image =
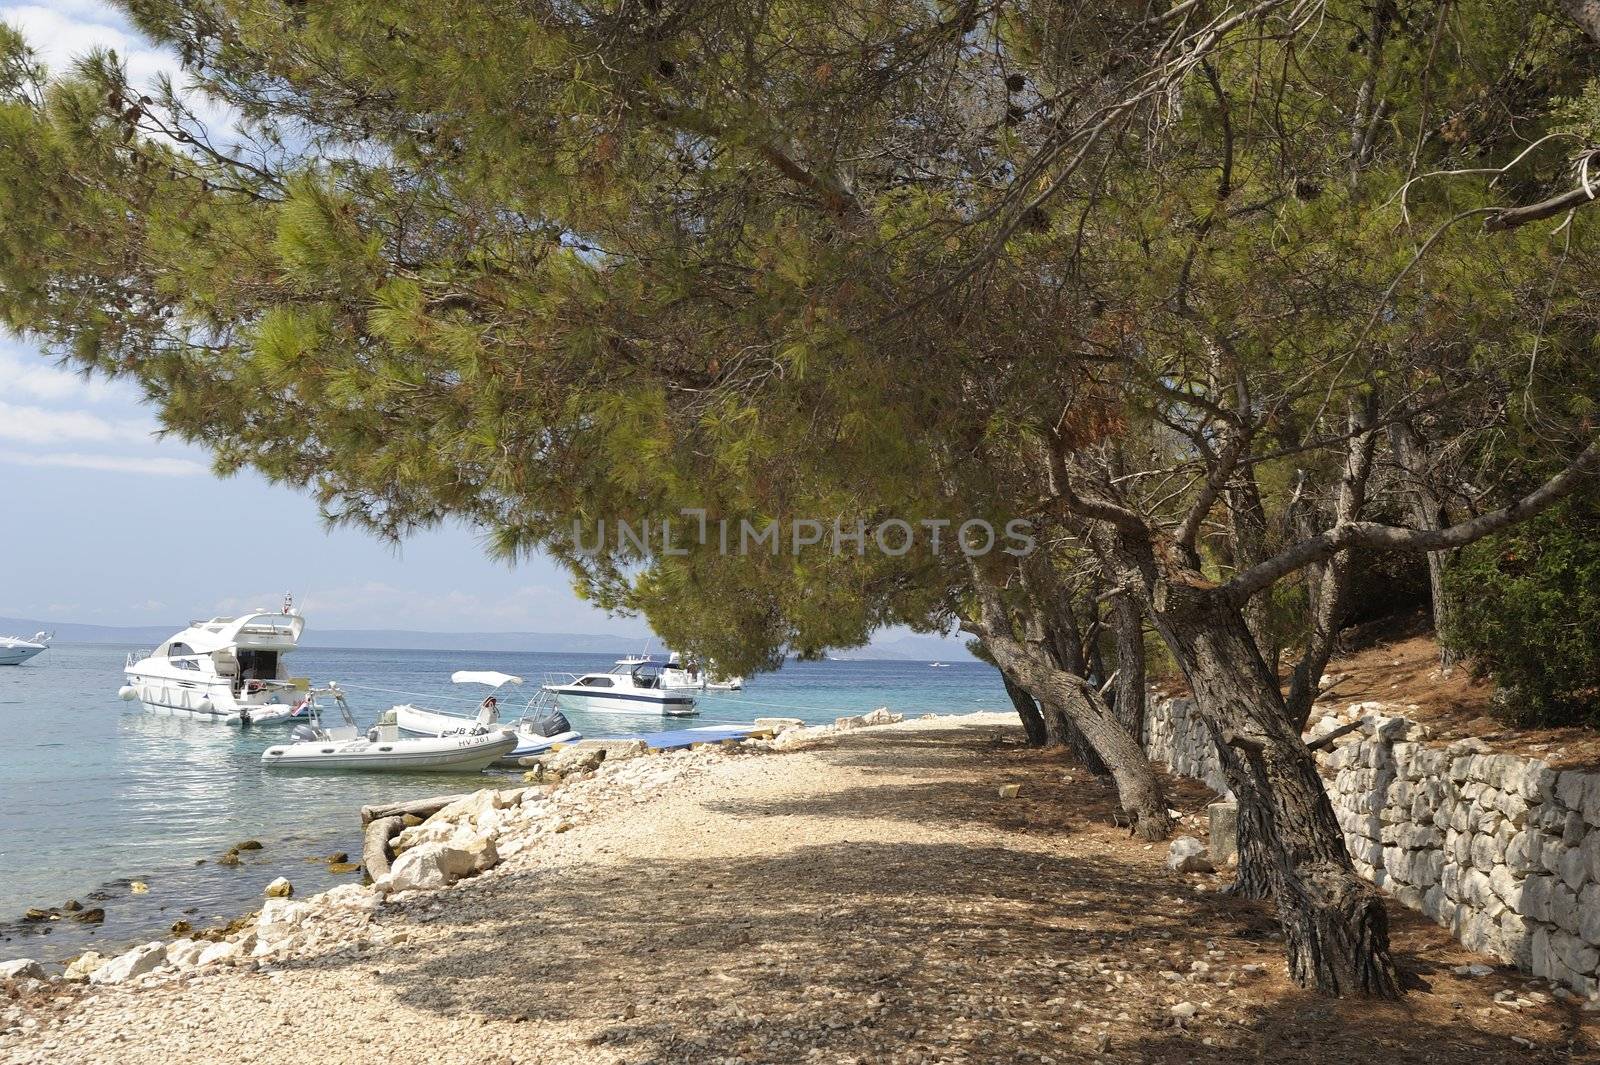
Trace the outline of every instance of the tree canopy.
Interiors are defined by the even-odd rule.
[[[1597,268],[1589,165],[1600,149],[1599,19],[1585,0],[1524,6],[1471,0],[1259,0],[1255,3],[693,2],[523,3],[127,0],[139,28],[180,55],[193,87],[140,92],[108,52],[47,75],[13,31],[0,32],[0,318],[86,368],[139,380],[168,429],[213,450],[222,471],[248,467],[312,491],[328,516],[392,537],[450,516],[476,524],[501,553],[552,552],[604,606],[644,611],[664,634],[740,669],[864,638],[882,624],[973,628],[1002,667],[1027,672],[1091,726],[1111,719],[1071,664],[1062,601],[1091,585],[1145,615],[1198,690],[1258,837],[1277,849],[1260,888],[1280,901],[1296,977],[1325,989],[1394,993],[1379,905],[1356,885],[1300,732],[1345,607],[1352,548],[1440,551],[1506,527],[1583,486],[1593,467]],[[686,511],[725,521],[906,522],[918,550],[726,553],[717,542],[624,543],[586,552],[583,529],[682,518]],[[933,530],[1024,518],[1038,530],[1039,558],[932,550]],[[1277,685],[1281,649],[1297,651],[1288,693]]]

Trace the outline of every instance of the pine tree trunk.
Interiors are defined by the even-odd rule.
[[[1076,726],[1069,715],[1063,714],[1066,721],[1066,744],[1078,765],[1095,776],[1102,777],[1111,775],[1111,771],[1083,730]]]
[[[1057,704],[1067,713],[1090,751],[1095,755],[1115,784],[1120,804],[1129,820],[1131,833],[1140,840],[1155,841],[1167,838],[1172,827],[1164,790],[1145,752],[1119,724],[1106,705],[1083,679],[1058,671],[1049,671],[1040,681],[1047,694],[1045,701]]]
[[[1411,515],[1413,524],[1418,528],[1432,530],[1443,528],[1448,523],[1444,503],[1427,475],[1429,465],[1425,450],[1426,445],[1419,433],[1407,423],[1396,423],[1390,430],[1391,448],[1397,463],[1404,471],[1411,484]],[[1431,614],[1435,633],[1440,636],[1440,665],[1448,671],[1458,663],[1458,655],[1443,643],[1442,636],[1448,625],[1451,606],[1448,592],[1444,583],[1444,570],[1449,557],[1448,552],[1428,552],[1428,556]]]
[[[1387,916],[1379,890],[1355,873],[1313,756],[1288,718],[1275,678],[1270,676],[1239,611],[1216,601],[1199,610],[1157,618],[1181,658],[1212,729],[1233,753],[1232,780],[1240,808],[1241,861],[1249,886],[1260,876],[1278,909],[1291,976],[1302,985],[1330,995],[1359,994],[1398,998],[1400,987],[1388,947]]]
[[[1047,745],[1045,718],[1033,697],[1002,670],[1001,676],[1007,693],[1022,722],[1028,746],[1033,747],[1043,747]]]
[[[1444,580],[1444,576],[1447,554],[1443,552],[1429,552],[1427,556],[1431,600],[1431,614],[1435,634],[1439,638],[1440,666],[1448,672],[1459,663],[1459,654],[1444,643],[1444,634],[1450,625],[1452,604]]]
[[[1269,834],[1266,820],[1269,806],[1264,796],[1260,794],[1236,750],[1227,744],[1214,721],[1206,721],[1207,726],[1217,750],[1224,774],[1237,805],[1236,842],[1237,861],[1235,881],[1228,893],[1244,898],[1259,900],[1270,898],[1273,890],[1270,875],[1272,858],[1268,845]]]
[[[1081,675],[1065,672],[1047,644],[1046,628],[1036,609],[1022,610],[1026,639],[1019,639],[1013,614],[1001,598],[1001,588],[973,565],[973,588],[978,604],[978,619],[968,626],[979,638],[992,660],[1040,703],[1048,724],[1052,707],[1075,726],[1109,770],[1133,835],[1148,842],[1167,838],[1172,826],[1163,787],[1142,747],[1120,725],[1105,702]]]
[[[1126,593],[1116,595],[1113,600],[1113,627],[1116,651],[1116,676],[1113,709],[1117,719],[1135,741],[1142,744],[1146,711],[1146,658],[1143,627],[1143,613],[1135,597]]]

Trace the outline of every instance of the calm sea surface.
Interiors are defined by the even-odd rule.
[[[20,667],[0,668],[0,960],[22,956],[58,961],[93,946],[104,951],[158,936],[181,918],[201,928],[257,906],[265,883],[286,874],[302,895],[355,878],[328,873],[325,857],[343,850],[359,861],[361,805],[519,782],[517,771],[491,771],[479,775],[319,773],[263,770],[258,761],[263,749],[288,734],[287,724],[246,729],[149,714],[117,697],[127,648],[62,644]],[[695,719],[568,714],[577,729],[592,737],[784,715],[819,722],[881,706],[906,715],[1010,708],[994,669],[974,662],[933,669],[923,662],[830,662],[790,663],[778,672],[753,678],[743,693],[707,693]],[[302,649],[291,658],[292,672],[321,684],[334,679],[343,685],[363,726],[393,703],[410,701],[466,713],[479,699],[449,682],[456,669],[494,669],[523,676],[527,683],[502,700],[502,717],[511,718],[547,672],[587,672],[609,668],[613,656],[536,653]],[[20,921],[26,908],[59,906],[71,899],[106,910],[104,925]],[[218,866],[215,860],[236,843],[254,839],[263,844],[238,867]],[[148,894],[131,894],[131,880],[148,883]]]

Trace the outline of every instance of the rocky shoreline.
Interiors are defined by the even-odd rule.
[[[667,754],[568,752],[534,769],[520,787],[480,789],[395,833],[390,870],[375,881],[297,898],[288,882],[231,928],[138,946],[52,979],[17,962],[0,987],[0,1063],[158,1065],[197,1060],[663,1065],[683,1061],[935,1063],[1091,1060],[1232,1065],[1271,1047],[1278,1065],[1381,1059],[1396,1064],[1580,1060],[1600,1046],[1589,1014],[1507,968],[1482,965],[1430,922],[1397,911],[1396,947],[1427,981],[1402,1003],[1318,1000],[1288,983],[1270,913],[1224,894],[1228,873],[1171,870],[1166,847],[1138,843],[1112,824],[1112,794],[1050,753],[1025,749],[1013,713],[894,720],[887,714]],[[1205,788],[1174,780],[1173,803],[1201,811]],[[1203,831],[1200,812],[1181,820]]]
[[[79,996],[113,984],[145,989],[204,978],[213,971],[231,967],[273,972],[273,966],[301,957],[356,957],[378,946],[406,942],[407,932],[386,930],[384,917],[439,909],[436,893],[488,872],[548,837],[572,830],[598,810],[624,803],[643,804],[659,790],[733,753],[795,750],[848,730],[899,723],[901,716],[881,709],[863,715],[838,718],[833,724],[807,727],[796,719],[765,719],[757,737],[653,754],[645,743],[586,741],[535,759],[519,787],[485,788],[459,797],[426,817],[406,816],[394,837],[385,841],[394,862],[363,884],[346,884],[297,900],[290,880],[279,876],[264,887],[262,908],[214,929],[145,942],[113,955],[87,950],[55,975],[33,958],[0,962],[0,989],[10,1001],[0,1008],[0,1050],[35,1033]]]

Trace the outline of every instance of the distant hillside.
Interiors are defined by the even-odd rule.
[[[309,624],[302,645],[309,648],[412,649],[617,654],[642,650],[638,637],[585,633],[513,632],[435,632],[392,629],[328,629]],[[55,632],[58,643],[113,644],[131,649],[152,647],[173,634],[179,626],[111,626],[0,617],[0,635],[28,635],[41,630]],[[836,657],[850,660],[971,661],[960,640],[914,635],[894,638],[865,647],[836,653]]]

